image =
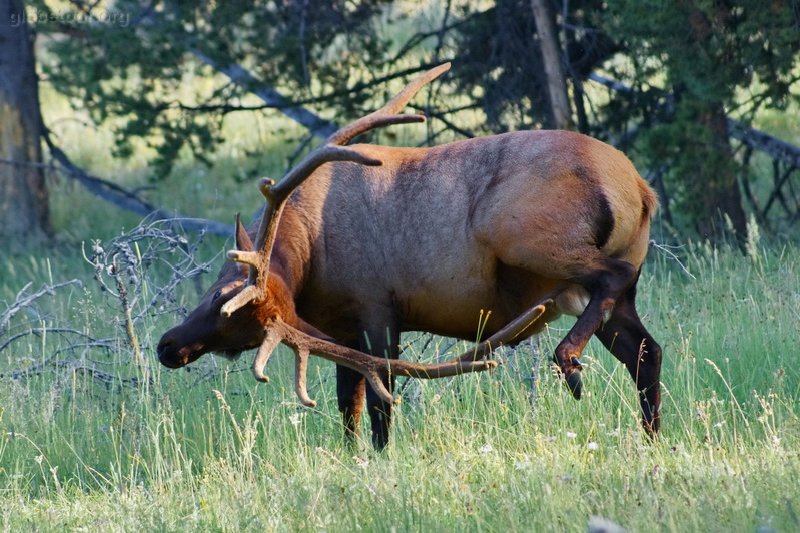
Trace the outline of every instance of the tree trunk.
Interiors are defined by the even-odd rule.
[[[42,237],[50,232],[48,202],[42,164],[41,129],[41,119],[38,96],[38,83],[35,70],[34,39],[24,16],[25,12],[22,0],[0,0],[0,240],[7,241]]]
[[[546,82],[546,90],[550,104],[550,122],[546,127],[560,129],[573,129],[572,114],[568,98],[566,80],[562,60],[562,54],[554,18],[550,10],[547,0],[531,0],[531,4],[544,66]]]
[[[715,98],[710,95],[721,92],[708,90],[700,94],[686,94],[684,103],[680,104],[695,115],[704,132],[698,146],[700,151],[694,154],[698,167],[699,182],[692,187],[695,191],[702,214],[696,217],[698,232],[714,240],[723,235],[723,227],[719,227],[720,215],[726,215],[730,218],[738,240],[742,242],[746,235],[746,216],[743,209],[741,193],[737,178],[737,166],[730,143],[730,132],[727,118],[721,97]],[[697,50],[704,50],[709,42],[714,36],[714,26],[705,13],[691,0],[684,0],[679,3],[687,10],[689,36],[697,45]],[[730,16],[730,9],[721,3],[715,15],[719,18],[718,23]]]
[[[700,174],[705,179],[701,186],[701,199],[704,216],[699,217],[698,230],[703,235],[715,238],[721,234],[718,224],[720,215],[727,215],[730,219],[738,239],[742,240],[746,234],[747,218],[742,206],[742,198],[737,179],[737,170],[729,138],[728,120],[722,103],[710,104],[700,116],[700,122],[709,134],[709,141],[704,148],[708,151],[707,156],[697,160],[706,163]]]

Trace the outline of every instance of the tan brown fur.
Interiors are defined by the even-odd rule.
[[[289,271],[302,271],[310,264],[309,274],[298,294],[303,315],[338,338],[353,337],[352,313],[363,312],[364,305],[392,306],[410,328],[469,338],[475,334],[481,309],[493,311],[486,334],[490,335],[547,292],[568,290],[573,284],[572,279],[596,267],[608,256],[626,260],[638,269],[646,255],[649,218],[642,219],[642,211],[652,212],[654,196],[624,155],[599,141],[574,133],[545,131],[517,133],[450,144],[430,149],[396,148],[362,145],[353,147],[384,162],[382,166],[368,169],[347,163],[325,165],[302,186],[285,212],[301,212],[307,234],[298,240],[298,225],[289,223],[290,240],[298,251]],[[600,250],[592,242],[594,212],[587,208],[598,189],[607,195],[616,222],[608,243]],[[516,291],[526,294],[513,303],[498,293],[498,262],[526,271],[528,279],[517,281]],[[596,180],[588,183],[572,173],[575,167],[585,168]],[[491,157],[485,173],[476,172],[487,155]],[[421,217],[424,221],[419,228],[406,228]],[[435,171],[428,175],[419,175],[420,167]],[[372,205],[357,205],[367,197]],[[382,249],[379,256],[370,250]]]
[[[615,349],[607,331],[600,337],[628,368],[640,372],[633,346],[644,341],[653,358],[646,377],[633,376],[641,393],[645,427],[653,433],[658,429],[660,350],[638,320],[634,306],[636,280],[648,247],[650,219],[657,206],[656,196],[623,153],[591,137],[564,131],[529,131],[468,140],[430,148],[399,148],[355,144],[351,148],[383,164],[371,167],[348,162],[325,163],[301,184],[284,209],[270,263],[269,296],[251,316],[243,309],[237,323],[252,319],[263,325],[278,316],[294,327],[380,356],[397,357],[400,331],[420,330],[472,340],[481,325],[486,339],[541,300],[552,299],[542,318],[524,331],[523,339],[562,313],[581,317],[556,351],[556,358],[575,395],[580,396],[579,356],[590,336],[610,324],[623,347]],[[340,367],[337,391],[348,434],[356,432],[365,389],[363,377]],[[389,409],[366,390],[373,424],[373,440],[378,448],[386,443]],[[239,269],[227,268],[217,285],[241,281],[246,275]],[[165,354],[179,345],[177,330],[165,334]],[[231,348],[252,347],[253,339]]]

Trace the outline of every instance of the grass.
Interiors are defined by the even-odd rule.
[[[0,403],[0,515],[4,530],[229,530],[324,531],[583,530],[593,514],[612,519],[630,530],[711,531],[798,530],[800,503],[795,483],[800,474],[800,375],[794,363],[800,294],[800,253],[794,247],[764,251],[748,259],[732,251],[692,245],[684,254],[694,280],[654,250],[640,285],[640,312],[665,349],[663,435],[654,445],[643,441],[633,386],[625,372],[595,340],[587,347],[586,398],[576,403],[545,364],[538,365],[538,380],[530,380],[534,360],[546,360],[570,322],[558,321],[540,339],[538,352],[531,344],[505,354],[506,364],[491,374],[406,384],[389,448],[379,455],[363,443],[354,450],[342,445],[331,364],[317,362],[310,370],[310,394],[320,402],[316,409],[301,409],[292,394],[292,358],[281,352],[270,364],[271,384],[257,386],[247,370],[249,355],[234,364],[207,356],[189,371],[169,371],[158,366],[152,348],[173,319],[145,319],[136,326],[147,359],[134,362],[119,322],[117,302],[90,286],[91,268],[66,250],[51,260],[21,257],[6,258],[7,271],[0,292],[7,301],[26,280],[57,281],[65,274],[83,279],[87,286],[62,289],[58,297],[38,302],[39,322],[21,317],[15,320],[43,325],[67,322],[94,336],[111,338],[115,349],[63,352],[67,340],[55,334],[24,337],[2,353]],[[89,362],[116,378],[108,385],[82,370],[54,367],[58,358]],[[411,357],[430,358],[451,345],[441,339],[424,349],[424,339],[408,335]],[[8,370],[29,367],[51,358],[43,373],[9,380]],[[152,385],[127,386],[126,378],[152,376]],[[189,288],[180,298],[191,301],[197,296]]]

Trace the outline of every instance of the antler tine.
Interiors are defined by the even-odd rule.
[[[424,73],[411,82],[389,102],[382,107],[380,111],[384,113],[396,113],[403,109],[407,104],[416,94],[420,89],[451,69],[451,63],[448,62],[431,69]]]
[[[253,366],[253,373],[258,381],[267,382],[268,378],[263,371],[270,356],[280,342],[284,342],[295,351],[295,390],[302,404],[309,407],[315,406],[316,402],[309,397],[306,386],[308,357],[311,353],[357,371],[364,375],[370,385],[385,402],[397,402],[384,384],[389,375],[403,376],[425,379],[432,379],[488,370],[496,367],[498,362],[486,359],[495,349],[514,340],[541,317],[553,300],[549,297],[535,305],[492,336],[466,352],[446,362],[427,364],[375,357],[362,352],[313,337],[290,326],[278,318],[267,325],[265,338],[258,350]]]
[[[354,149],[326,143],[312,152],[299,164],[287,173],[278,184],[270,186],[266,192],[263,188],[262,193],[267,197],[268,201],[283,202],[290,196],[294,189],[298,186],[317,168],[326,162],[339,161],[348,161],[370,166],[380,166],[382,161],[366,156]],[[274,199],[269,199],[271,194]],[[258,250],[258,242],[255,246]]]
[[[309,355],[308,350],[300,349],[296,350],[295,363],[295,391],[302,404],[308,407],[316,407],[316,402],[308,396],[306,384],[307,378],[307,367]]]
[[[511,343],[521,334],[530,327],[543,316],[547,307],[553,303],[553,299],[548,296],[513,320],[500,330],[490,337],[464,353],[450,360],[450,362],[463,361],[472,361],[482,359],[491,356],[494,350],[505,344]]]
[[[326,162],[337,161],[350,161],[369,166],[380,166],[381,161],[366,156],[354,149],[342,146],[357,136],[372,129],[403,123],[424,122],[425,116],[398,114],[424,85],[437,78],[451,67],[449,62],[428,71],[411,82],[389,102],[378,110],[342,128],[327,139],[326,143],[313,151],[276,185],[271,179],[261,178],[259,188],[266,199],[266,205],[259,226],[253,251],[230,250],[227,255],[230,259],[250,265],[247,287],[224,305],[221,312],[225,317],[251,302],[265,298],[270,259],[283,207],[291,194],[313,171]]]
[[[392,124],[424,121],[424,115],[397,115],[422,88],[449,70],[452,64],[448,62],[429,70],[416,78],[391,100],[381,108],[372,113],[337,131],[328,138],[327,143],[331,144],[342,145],[346,144],[359,135],[374,128]],[[406,120],[400,120],[383,124],[375,122],[381,119],[391,118],[398,119],[403,116]]]
[[[274,350],[282,340],[279,334],[273,329],[267,329],[265,337],[257,352],[252,368],[253,373],[256,380],[267,383],[269,382],[269,376],[264,373],[264,369]]]

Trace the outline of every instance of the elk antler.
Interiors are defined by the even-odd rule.
[[[278,183],[266,178],[259,180],[259,189],[266,199],[266,205],[260,222],[255,244],[255,252],[232,250],[227,254],[230,259],[251,265],[247,287],[223,306],[221,311],[224,316],[228,316],[250,302],[261,300],[266,297],[270,258],[283,208],[291,193],[323,163],[335,161],[349,161],[371,166],[380,166],[382,162],[364,155],[357,151],[342,146],[359,135],[376,128],[399,124],[425,121],[425,116],[398,114],[422,87],[448,70],[451,63],[446,63],[428,71],[410,83],[388,103],[378,110],[355,121],[332,134],[323,145],[311,152]]]
[[[289,326],[279,319],[270,327],[267,337],[259,350],[253,366],[254,375],[261,381],[269,381],[263,371],[274,348],[282,340],[294,350],[296,358],[295,390],[302,404],[309,407],[314,407],[317,403],[308,396],[306,384],[307,363],[310,352],[341,365],[354,369],[362,373],[379,396],[386,402],[394,401],[391,393],[384,384],[390,374],[425,379],[432,379],[491,369],[497,366],[497,362],[483,359],[490,356],[494,350],[513,341],[541,317],[553,300],[548,298],[540,302],[515,319],[499,331],[473,348],[446,362],[435,364],[424,364],[374,357],[352,349],[309,336]]]
[[[360,372],[375,391],[386,402],[396,402],[384,382],[391,375],[430,379],[454,376],[466,373],[483,371],[495,368],[499,364],[495,361],[481,360],[456,359],[436,364],[425,364],[399,360],[375,357],[353,349],[311,336],[298,330],[279,319],[275,319],[268,327],[270,344],[263,353],[261,347],[253,367],[254,374],[264,380],[263,368],[276,344],[272,344],[276,338],[288,345],[295,352],[296,360],[295,389],[300,400],[304,405],[312,407],[317,403],[308,396],[306,385],[306,373],[307,361],[310,353]],[[262,348],[267,344],[266,339]]]
[[[292,192],[322,164],[335,161],[348,161],[370,166],[379,166],[383,162],[364,155],[358,151],[343,146],[359,135],[376,128],[405,123],[424,122],[425,116],[398,114],[422,87],[448,70],[451,64],[446,63],[428,71],[411,82],[389,102],[380,109],[342,128],[329,137],[325,143],[310,153],[277,184],[268,178],[259,180],[259,189],[267,201],[259,226],[253,251],[231,250],[227,254],[230,259],[250,265],[247,284],[239,293],[221,307],[221,315],[228,316],[251,302],[260,302],[268,298],[268,282],[270,259],[283,209]],[[443,377],[493,368],[498,363],[491,361],[461,360],[432,365],[428,365],[378,358],[313,337],[290,326],[278,316],[268,318],[264,326],[265,336],[256,356],[253,368],[256,378],[262,381],[269,379],[262,371],[272,352],[281,341],[287,344],[296,352],[296,392],[305,405],[315,404],[307,395],[305,380],[308,354],[312,353],[358,371],[364,375],[372,386],[385,401],[392,402],[392,397],[382,381],[391,373],[412,377]]]

